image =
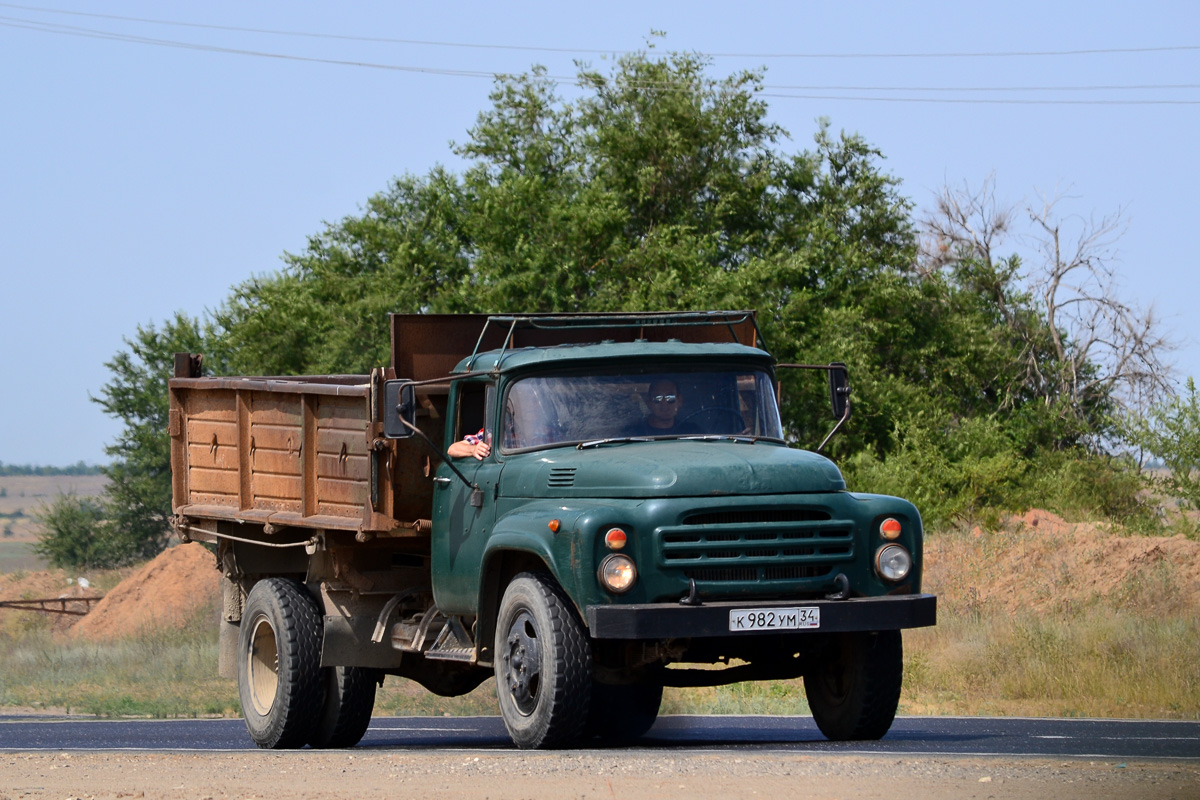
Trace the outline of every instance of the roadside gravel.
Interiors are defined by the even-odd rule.
[[[372,751],[353,752],[135,753],[0,753],[0,800],[46,800],[144,798],[148,800],[284,798],[291,800],[392,800],[399,798],[486,800],[525,798],[691,799],[696,798],[862,800],[1008,798],[1019,800],[1133,798],[1196,800],[1200,797],[1200,764],[1188,762],[1120,762],[994,758],[822,756],[769,753],[648,753],[634,750],[515,753]]]

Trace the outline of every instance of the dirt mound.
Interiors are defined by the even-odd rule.
[[[205,613],[217,607],[219,600],[219,576],[212,553],[198,543],[190,543],[169,548],[107,593],[88,615],[80,619],[71,629],[71,635],[93,640],[103,640],[127,637],[152,629],[179,628],[194,620],[198,612]]]
[[[1033,510],[1022,516],[1013,518],[997,531],[980,530],[928,536],[925,543],[925,590],[940,594],[949,608],[993,608],[1011,612],[1060,612],[1097,604],[1152,613],[1175,614],[1200,608],[1200,543],[1180,535],[1172,537],[1121,536],[1104,523],[1070,523],[1050,512]]]

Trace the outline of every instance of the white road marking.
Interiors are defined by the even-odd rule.
[[[393,727],[371,726],[368,731],[399,731],[422,732],[479,732],[474,728],[454,728],[432,727]]]
[[[1099,737],[1093,736],[1085,738],[1092,740],[1115,741],[1199,741],[1200,737],[1160,737],[1138,736],[1108,737]],[[1060,735],[1034,735],[1029,738],[1046,739],[1076,739],[1083,737],[1079,737]]]

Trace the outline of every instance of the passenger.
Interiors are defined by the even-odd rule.
[[[448,455],[454,458],[463,458],[472,456],[477,460],[482,460],[490,454],[490,445],[487,441],[484,429],[481,428],[476,435],[468,434],[462,440],[454,442],[447,450]]]
[[[651,383],[645,400],[651,414],[640,422],[634,435],[648,436],[677,434],[686,435],[701,433],[694,424],[686,421],[677,422],[677,417],[684,404],[683,397],[674,382],[668,379],[658,379]]]

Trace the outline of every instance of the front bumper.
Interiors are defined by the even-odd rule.
[[[921,594],[830,600],[753,602],[723,601],[691,606],[669,603],[630,605],[591,605],[586,607],[586,619],[591,637],[599,639],[671,639],[861,631],[879,631],[932,626],[936,624],[936,595]],[[747,609],[766,610],[795,607],[820,608],[820,627],[799,630],[730,631],[730,611]]]

